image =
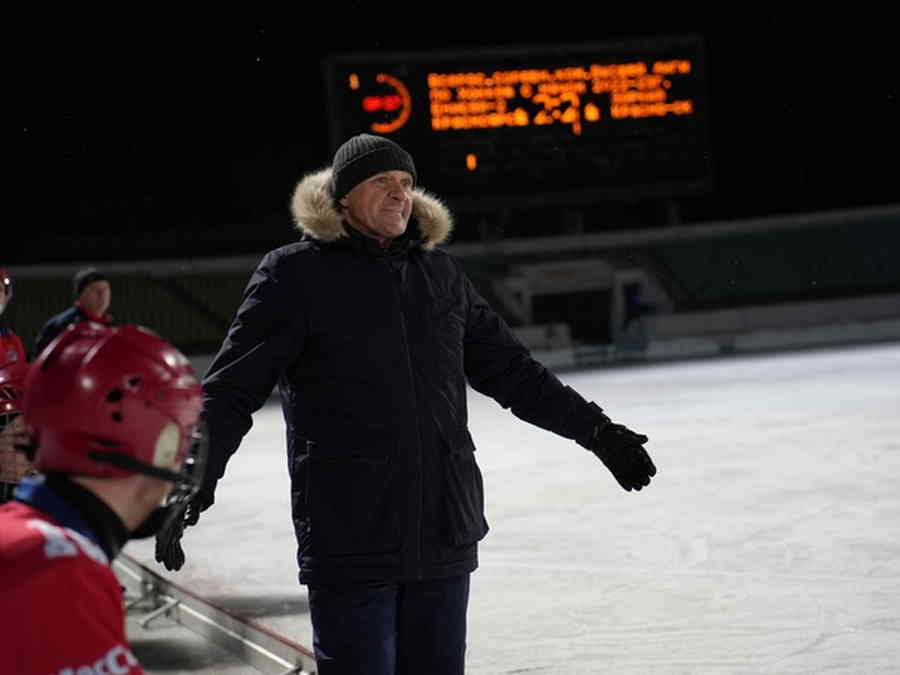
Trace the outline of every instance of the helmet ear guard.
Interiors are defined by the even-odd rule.
[[[177,425],[173,422],[169,422],[162,429],[155,443],[152,458],[152,465],[160,467],[175,467],[178,457],[178,452],[180,444],[180,431]]]
[[[42,353],[29,373],[24,404],[25,420],[37,447],[35,465],[38,470],[108,478],[140,473],[178,484],[195,482],[197,478],[184,473],[191,453],[197,453],[194,441],[202,403],[202,392],[189,361],[174,347],[146,328],[130,325],[111,327],[86,322],[71,326]],[[199,462],[194,456],[192,467]]]

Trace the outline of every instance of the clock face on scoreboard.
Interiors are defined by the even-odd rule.
[[[440,51],[357,53],[332,55],[324,62],[332,150],[351,135],[364,132],[391,137],[413,154],[423,187],[455,201],[484,203],[509,199],[560,202],[599,199],[628,199],[696,193],[710,189],[712,171],[704,46],[700,36],[686,35],[618,42],[559,45],[543,45]]]

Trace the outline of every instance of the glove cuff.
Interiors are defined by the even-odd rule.
[[[601,431],[612,422],[607,415],[603,413],[603,409],[594,402],[589,402],[587,416],[583,428],[583,436],[575,441],[584,448],[593,452],[596,446],[598,437]]]

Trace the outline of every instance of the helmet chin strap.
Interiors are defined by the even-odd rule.
[[[89,457],[99,462],[109,464],[128,471],[154,477],[166,481],[177,483],[183,480],[183,475],[170,470],[150,465],[140,461],[122,453],[103,451],[94,451],[89,453]]]
[[[199,488],[199,484],[195,482],[186,483],[186,475],[146,464],[126,455],[115,453],[94,451],[90,455],[93,459],[135,472],[172,482],[176,486],[172,491],[178,495],[174,498],[171,492],[166,504],[155,508],[130,534],[129,539],[141,539],[153,536],[177,518],[183,518],[187,504]]]

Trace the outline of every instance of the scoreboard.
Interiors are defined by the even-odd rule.
[[[702,38],[696,34],[610,42],[399,52],[346,53],[329,55],[324,64],[331,151],[351,135],[364,132],[389,136],[413,154],[421,186],[458,204],[487,205],[505,201],[554,203],[661,198],[710,190],[712,175],[705,52]]]

